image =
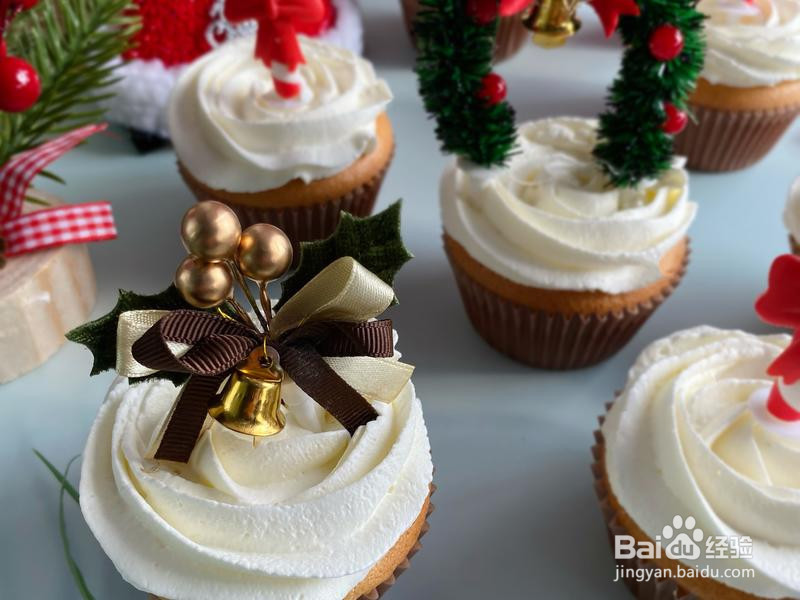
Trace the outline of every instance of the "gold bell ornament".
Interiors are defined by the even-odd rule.
[[[523,24],[533,32],[533,42],[544,48],[554,48],[562,46],[567,40],[579,30],[581,24],[575,15],[577,10],[578,0],[539,0],[533,5],[528,14],[523,17]]]
[[[233,297],[233,282],[238,283],[260,323],[265,343],[255,349],[247,358],[235,367],[218,398],[209,408],[209,415],[228,428],[247,435],[262,437],[278,434],[285,427],[285,418],[281,410],[281,385],[284,378],[277,353],[267,345],[272,310],[267,288],[268,283],[283,276],[292,265],[293,253],[290,241],[279,228],[266,224],[254,225],[243,231],[234,212],[224,204],[214,201],[200,202],[185,215],[182,225],[182,240],[190,254],[181,264],[176,274],[175,285],[188,303],[202,309],[216,308],[223,317],[232,318],[220,308],[224,303],[234,310],[240,321],[256,329],[247,312]],[[245,277],[257,282],[260,292],[260,307],[251,292]]]
[[[283,372],[274,356],[263,348],[259,347],[253,351],[247,359],[238,365],[228,381],[218,401],[209,407],[209,415],[229,429],[248,435],[263,437],[274,435],[282,431],[285,425],[285,417],[281,410],[281,386],[283,379]]]

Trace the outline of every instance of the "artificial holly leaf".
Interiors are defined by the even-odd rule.
[[[281,298],[276,308],[281,306],[333,261],[346,256],[351,257],[391,286],[395,276],[402,266],[413,257],[403,243],[400,230],[401,201],[398,201],[382,212],[366,218],[359,218],[342,211],[340,222],[335,232],[325,240],[301,243],[299,264],[297,269],[283,282]]]
[[[84,345],[93,353],[94,359],[91,375],[95,375],[110,369],[114,369],[116,365],[117,325],[120,315],[124,312],[135,310],[164,310],[191,309],[175,286],[171,286],[162,292],[154,295],[140,295],[131,291],[120,290],[118,300],[113,310],[105,316],[76,328],[65,334],[68,340]],[[165,374],[158,374],[158,377],[173,379]]]

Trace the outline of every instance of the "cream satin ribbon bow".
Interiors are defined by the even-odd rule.
[[[275,337],[306,323],[331,320],[357,323],[376,318],[390,306],[395,296],[392,288],[351,257],[342,257],[331,263],[288,300],[274,316],[270,333]],[[393,358],[353,357],[323,357],[337,374],[367,400],[390,403],[398,396],[413,375],[414,367]],[[119,318],[117,333],[117,371],[121,376],[138,378],[151,375],[156,372],[140,364],[132,357],[132,346],[141,336],[170,311],[144,310],[124,312]],[[185,344],[170,343],[169,347],[177,357],[183,354],[191,347]]]

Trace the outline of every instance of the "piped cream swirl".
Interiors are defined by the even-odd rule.
[[[749,87],[770,86],[786,81],[800,80],[800,0],[755,0],[751,3],[744,0],[701,0],[697,8],[708,16],[705,27],[707,46],[704,69],[700,75],[711,83],[737,87]]]
[[[523,123],[518,127],[518,153],[512,157],[506,169],[483,170],[454,164],[443,174],[440,193],[444,228],[473,258],[500,275],[526,286],[565,290],[597,290],[614,294],[632,291],[656,282],[662,277],[660,262],[666,253],[684,239],[696,213],[696,205],[688,200],[688,173],[678,165],[658,179],[627,189],[610,187],[608,180],[598,167],[592,153],[596,140],[596,120],[573,118],[554,118]]]
[[[150,442],[178,393],[169,382],[148,382],[131,387],[121,380],[114,384],[93,428],[85,451],[80,490],[82,510],[89,526],[124,578],[139,589],[172,600],[283,600],[290,598],[325,600],[343,599],[416,520],[428,495],[432,474],[430,447],[419,401],[410,382],[392,404],[374,403],[380,417],[351,436],[290,381],[284,384],[283,396],[288,406],[286,429],[274,437],[258,440],[230,431],[215,422],[202,434],[189,465],[170,468],[146,458]]]
[[[179,159],[199,181],[212,188],[241,193],[275,189],[296,178],[308,182],[338,174],[374,148],[377,141],[376,120],[393,97],[385,81],[378,79],[371,64],[348,50],[300,36],[306,63],[299,66],[298,75],[305,91],[302,99],[285,101],[276,94],[270,72],[253,54],[254,37],[245,38],[227,43],[193,63],[178,80],[169,105],[170,133]]]
[[[652,540],[678,515],[694,517],[706,536],[750,536],[753,542],[752,557],[705,559],[705,551],[690,567],[754,568],[756,577],[722,580],[732,587],[766,598],[800,597],[800,443],[796,438],[781,436],[762,426],[750,411],[748,401],[755,390],[769,389],[773,382],[765,375],[767,367],[790,343],[788,335],[759,336],[701,326],[662,339],[645,350],[631,370],[625,390],[612,407],[603,426],[606,449],[606,466],[611,488],[623,508]]]

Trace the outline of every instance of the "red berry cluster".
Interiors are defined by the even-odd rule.
[[[481,86],[477,92],[477,96],[483,100],[488,106],[493,106],[503,101],[507,94],[507,86],[503,77],[496,73],[491,72],[482,78],[481,82]],[[467,0],[466,5],[466,13],[479,25],[487,25],[491,23],[500,16],[502,8],[501,3],[496,0]]]
[[[37,72],[28,62],[20,58],[8,55],[4,36],[6,29],[15,16],[21,11],[31,9],[37,4],[39,0],[15,0],[6,5],[4,14],[0,14],[0,111],[17,113],[26,111],[35,104],[41,94],[41,83]]]
[[[679,57],[683,50],[684,40],[681,30],[673,25],[669,24],[664,24],[653,30],[648,41],[648,45],[651,55],[660,62],[669,62]],[[669,102],[664,102],[663,107],[666,117],[662,125],[663,131],[671,135],[679,134],[686,126],[688,122],[688,115]]]

